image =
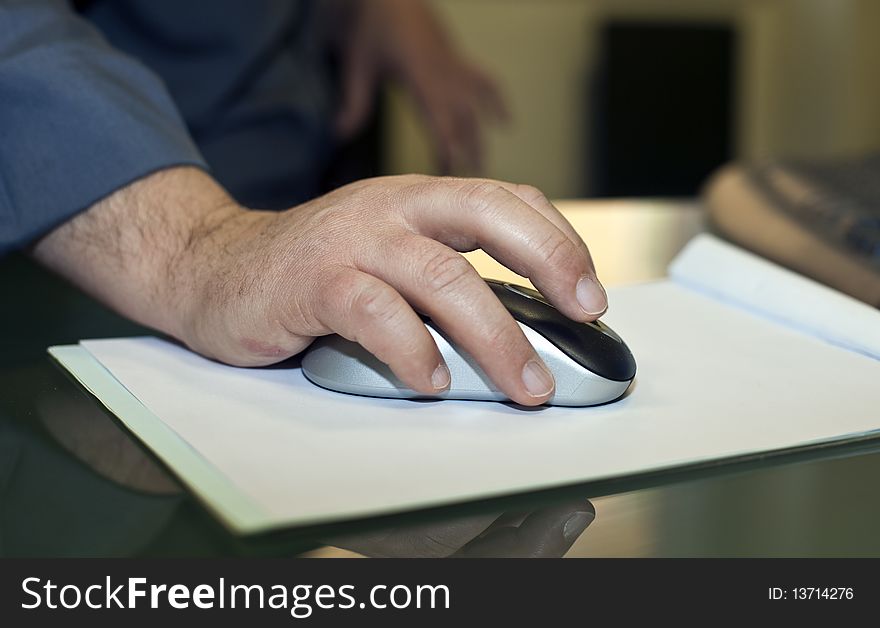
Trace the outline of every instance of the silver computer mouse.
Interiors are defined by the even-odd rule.
[[[620,337],[602,322],[580,323],[567,318],[534,289],[487,279],[487,284],[510,312],[555,377],[557,389],[547,404],[565,406],[588,406],[610,402],[621,398],[635,377],[636,364],[631,352]],[[451,372],[451,387],[439,395],[425,395],[411,390],[396,378],[390,368],[360,346],[337,335],[326,336],[315,341],[302,360],[303,372],[308,379],[321,387],[340,392],[377,397],[509,401],[483,372],[470,355],[460,350],[429,318],[425,322]]]

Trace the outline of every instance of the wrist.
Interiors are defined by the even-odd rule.
[[[246,209],[232,201],[208,209],[193,225],[179,259],[175,260],[177,271],[168,275],[179,277],[168,288],[166,303],[174,304],[170,309],[173,314],[173,330],[168,332],[194,350],[208,357],[229,361],[229,356],[235,353],[238,340],[236,331],[229,327],[240,323],[241,316],[228,316],[232,303],[241,303],[253,283],[252,279],[265,265],[265,249],[260,243],[261,235],[270,229],[270,223],[277,220],[278,213]]]
[[[235,244],[233,225],[246,215],[246,209],[227,198],[200,204],[192,214],[174,250],[157,262],[155,281],[159,310],[164,313],[162,325],[159,329],[191,346],[198,344],[200,325],[210,307],[211,295],[216,293],[224,273],[223,266],[229,263],[229,248]]]
[[[204,254],[196,255],[200,242],[231,216],[244,212],[211,177],[199,169],[190,167],[175,167],[150,174],[114,192],[37,241],[31,249],[36,259],[126,317],[185,341],[186,322],[193,308],[193,294],[197,288],[199,266],[204,263]]]

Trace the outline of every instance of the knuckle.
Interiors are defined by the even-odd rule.
[[[464,194],[464,201],[467,206],[473,210],[479,212],[484,212],[493,209],[498,200],[498,196],[504,192],[503,188],[496,183],[484,181],[471,183],[465,187]]]
[[[400,314],[400,304],[396,294],[390,289],[378,286],[364,282],[360,289],[354,293],[351,303],[351,311],[355,315],[372,322],[384,323],[394,319]]]
[[[432,176],[417,174],[409,174],[405,175],[399,175],[395,178],[399,183],[399,188],[419,193],[428,192],[434,190],[436,186],[437,178]]]
[[[424,183],[436,178],[429,175],[418,173],[408,173],[410,174],[395,175],[382,178],[392,182],[400,182],[405,185],[411,184]]]
[[[411,181],[411,185],[419,190],[419,191],[427,193],[440,193],[448,191],[448,181],[442,177],[428,176],[422,176],[420,175]]]
[[[570,265],[576,258],[578,253],[574,243],[561,233],[554,233],[546,238],[536,249],[537,253],[545,265],[555,269],[561,269]]]
[[[423,276],[427,288],[436,293],[445,292],[467,278],[475,272],[469,262],[463,256],[451,250],[446,251],[436,251],[429,255],[423,266]]]
[[[315,282],[314,291],[314,302],[319,313],[323,314],[337,310],[346,295],[353,292],[354,284],[354,279],[350,273],[342,269],[336,269],[335,271],[329,272]],[[320,284],[326,285],[326,289],[319,289]]]
[[[403,191],[404,195],[411,204],[418,206],[417,200],[427,199],[431,199],[434,203],[441,202],[449,196],[450,189],[448,183],[439,177],[435,177],[419,176],[419,178],[411,180],[404,186]]]
[[[511,320],[507,323],[495,326],[483,333],[483,340],[495,355],[500,357],[506,363],[512,363],[517,362],[533,353],[533,349],[521,332],[515,322]]]
[[[538,188],[527,184],[519,184],[517,187],[520,197],[528,203],[532,205],[537,204],[549,203],[549,202],[545,194]]]

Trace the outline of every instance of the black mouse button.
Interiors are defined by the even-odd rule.
[[[592,322],[586,323],[588,325],[599,331],[619,343],[623,344],[622,338],[618,335],[609,327],[600,321],[597,320]]]
[[[504,282],[503,287],[514,293],[540,302],[551,307],[555,307],[546,298],[543,294],[536,290],[528,287],[516,285]],[[620,343],[624,341],[611,329],[600,321],[596,321],[584,323]]]
[[[524,286],[518,286],[506,282],[502,284],[504,288],[516,294],[532,299],[536,300],[547,305],[551,305],[547,299],[538,291]]]
[[[495,295],[509,311],[515,320],[529,326],[583,367],[600,376],[616,381],[625,381],[634,378],[636,366],[633,356],[626,345],[618,335],[601,322],[577,323],[569,319],[553,306],[538,292],[528,288],[493,280],[485,280]]]

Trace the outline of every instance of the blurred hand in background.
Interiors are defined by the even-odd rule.
[[[336,120],[337,131],[343,140],[351,138],[363,127],[372,113],[378,88],[384,80],[397,80],[415,101],[431,136],[438,167],[441,174],[481,174],[484,152],[483,127],[489,121],[505,121],[510,116],[499,88],[488,74],[462,56],[453,44],[443,26],[424,0],[338,0],[325,18],[331,38],[340,62],[342,90],[342,101]]]

